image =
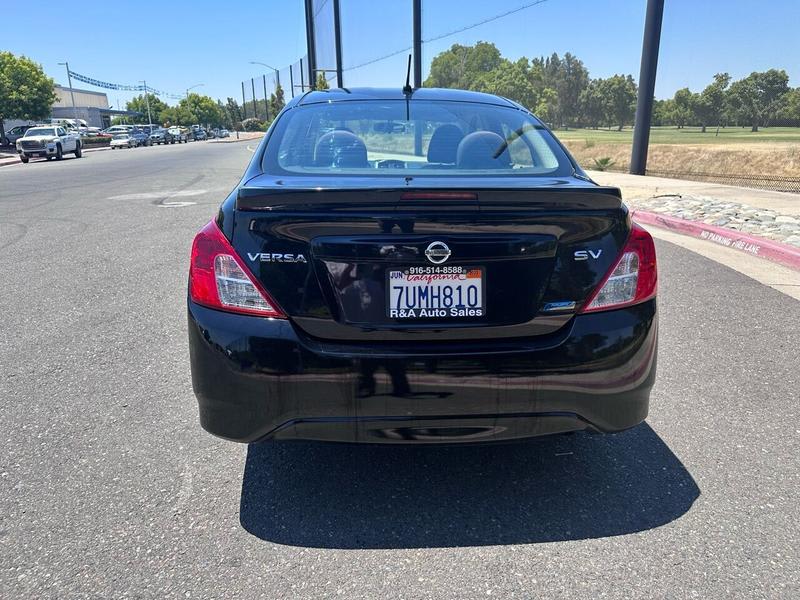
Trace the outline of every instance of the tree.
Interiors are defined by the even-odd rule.
[[[472,84],[471,89],[496,94],[511,99],[532,110],[537,106],[539,95],[528,77],[528,60],[523,58],[514,63],[504,59],[499,65],[489,72],[478,75]]]
[[[673,98],[671,118],[670,120],[676,125],[678,129],[682,128],[690,122],[694,114],[696,102],[695,96],[688,87],[677,90]]]
[[[285,100],[284,91],[281,85],[277,84],[274,96],[274,101],[271,100],[272,106],[271,105],[273,115],[277,116],[277,115],[285,106]]]
[[[716,124],[718,130],[725,107],[725,92],[730,80],[730,75],[727,73],[719,73],[714,76],[714,81],[709,85],[698,95],[694,95],[692,105],[693,112],[696,120],[700,123],[702,133],[706,132],[707,125],[712,124]]]
[[[778,113],[777,117],[783,121],[781,124],[786,125],[792,122],[795,126],[800,123],[800,87],[791,90],[784,95],[782,100],[781,107]]]
[[[480,75],[488,73],[498,67],[503,60],[499,51],[492,43],[484,42],[479,42],[472,46],[463,46],[459,44],[455,44],[448,50],[441,53],[434,58],[431,64],[430,74],[424,83],[424,87],[437,87],[467,89],[473,89],[473,83]]]
[[[590,81],[586,88],[582,91],[579,97],[580,114],[584,122],[589,126],[595,129],[603,122],[608,111],[603,86],[603,80],[599,79],[595,79]]]
[[[180,125],[190,125],[198,122],[198,118],[187,106],[183,105],[183,101],[177,106],[169,106],[161,112],[161,117],[165,126]]]
[[[319,71],[317,74],[315,86],[315,90],[326,90],[330,89],[330,87],[324,73]]]
[[[559,67],[555,74],[554,88],[557,92],[560,117],[562,126],[574,125],[578,119],[580,111],[579,97],[589,83],[588,72],[581,61],[571,54],[568,51],[558,63]],[[559,57],[554,54],[555,59]]]
[[[727,98],[730,109],[740,120],[751,124],[751,131],[757,132],[762,124],[779,109],[783,96],[789,91],[788,82],[788,76],[784,70],[771,69],[764,72],[754,72],[744,78],[733,83],[730,87]]]
[[[52,106],[56,99],[53,80],[45,75],[40,65],[24,56],[16,56],[10,52],[0,50],[0,139],[5,138],[4,121],[8,119],[43,120],[51,114]]]
[[[652,122],[652,126],[657,126],[668,125],[672,123],[672,113],[674,110],[674,100],[670,99],[658,100],[654,100]]]
[[[152,93],[147,93],[146,98],[144,94],[135,97],[126,103],[127,110],[141,113],[145,119],[148,117],[148,101],[150,110],[150,117],[153,123],[162,123],[161,112],[169,106]]]
[[[539,101],[536,108],[535,113],[537,116],[547,123],[553,125],[558,114],[557,109],[558,99],[557,92],[551,88],[546,88],[539,94]]]
[[[216,102],[208,96],[195,93],[190,93],[188,96],[180,101],[178,106],[188,112],[194,115],[195,119],[194,123],[213,126],[220,126],[225,117],[220,110]]]
[[[619,132],[627,124],[632,122],[635,114],[635,107],[637,96],[637,87],[631,75],[615,75],[607,79],[603,80],[601,87],[602,92],[606,99],[607,105],[607,123],[617,125]]]
[[[230,121],[231,126],[234,126],[242,121],[243,117],[241,108],[238,103],[234,98],[228,97],[225,106],[225,110]]]

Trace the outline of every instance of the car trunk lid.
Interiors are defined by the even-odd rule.
[[[253,272],[298,327],[311,336],[325,339],[386,341],[524,337],[551,334],[566,324],[610,268],[628,236],[630,221],[617,189],[598,187],[578,179],[500,178],[453,182],[439,177],[423,184],[390,177],[376,185],[375,178],[337,180],[335,189],[295,180],[291,185],[263,175],[239,189],[232,243]]]

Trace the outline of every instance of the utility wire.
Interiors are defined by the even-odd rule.
[[[422,39],[423,43],[428,43],[440,40],[475,28],[522,11],[542,4],[549,0],[535,0],[502,13],[497,14],[482,20],[465,26],[427,39]],[[409,46],[356,65],[342,69],[345,71],[349,71],[364,67],[403,53],[407,52],[413,48]]]

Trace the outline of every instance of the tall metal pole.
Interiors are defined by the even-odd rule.
[[[243,115],[242,113],[243,120],[247,118],[246,115],[246,100],[244,82],[243,80],[241,84],[242,88],[242,92],[243,104],[242,103]]]
[[[412,46],[413,62],[413,88],[418,89],[422,87],[422,41],[421,10],[421,0],[413,0],[413,42]],[[414,151],[415,155],[420,156],[423,154],[422,149],[423,145],[422,134],[422,122],[418,119],[414,121]]]
[[[293,67],[291,66],[289,67],[290,85],[290,89],[291,97],[294,98],[294,93],[293,72]]]
[[[254,78],[251,78],[251,82],[253,99],[253,107],[254,117],[258,119],[257,106],[255,92],[254,82]]]
[[[645,175],[647,160],[650,130],[653,108],[654,93],[664,5],[664,0],[648,0],[646,15],[640,71],[637,106],[630,169],[630,174]]]
[[[334,35],[335,45],[336,72],[337,82],[337,87],[344,88],[343,75],[342,52],[341,30],[340,9],[340,0],[333,0]]]
[[[307,39],[308,66],[309,84],[310,89],[315,89],[316,85],[316,67],[315,44],[315,37],[313,17],[313,0],[305,0],[306,35]]]
[[[301,58],[299,62],[300,62],[300,77],[301,81],[300,82],[301,92],[304,93],[305,91],[304,74],[303,63],[303,59]]]
[[[58,64],[65,65],[68,77],[68,82],[71,98],[73,108],[73,112],[75,121],[75,127],[79,130],[78,112],[77,107],[75,101],[73,87],[71,77],[71,72],[69,68],[68,62]]]
[[[152,126],[151,112],[150,109],[149,101],[148,88],[145,80],[141,80],[144,87],[145,97],[148,114],[148,125]]]
[[[416,89],[422,87],[422,28],[421,23],[422,15],[421,0],[413,0],[413,72],[413,87]]]
[[[269,120],[269,103],[267,94],[266,79],[266,75],[264,74],[262,75],[265,103],[265,114],[266,120]]]

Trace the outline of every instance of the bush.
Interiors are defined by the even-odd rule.
[[[594,158],[594,168],[599,171],[605,171],[609,169],[614,166],[615,162],[611,157]]]
[[[259,131],[265,131],[265,122],[259,119],[255,118],[249,118],[242,121],[242,126],[245,132],[246,131],[254,132]]]

